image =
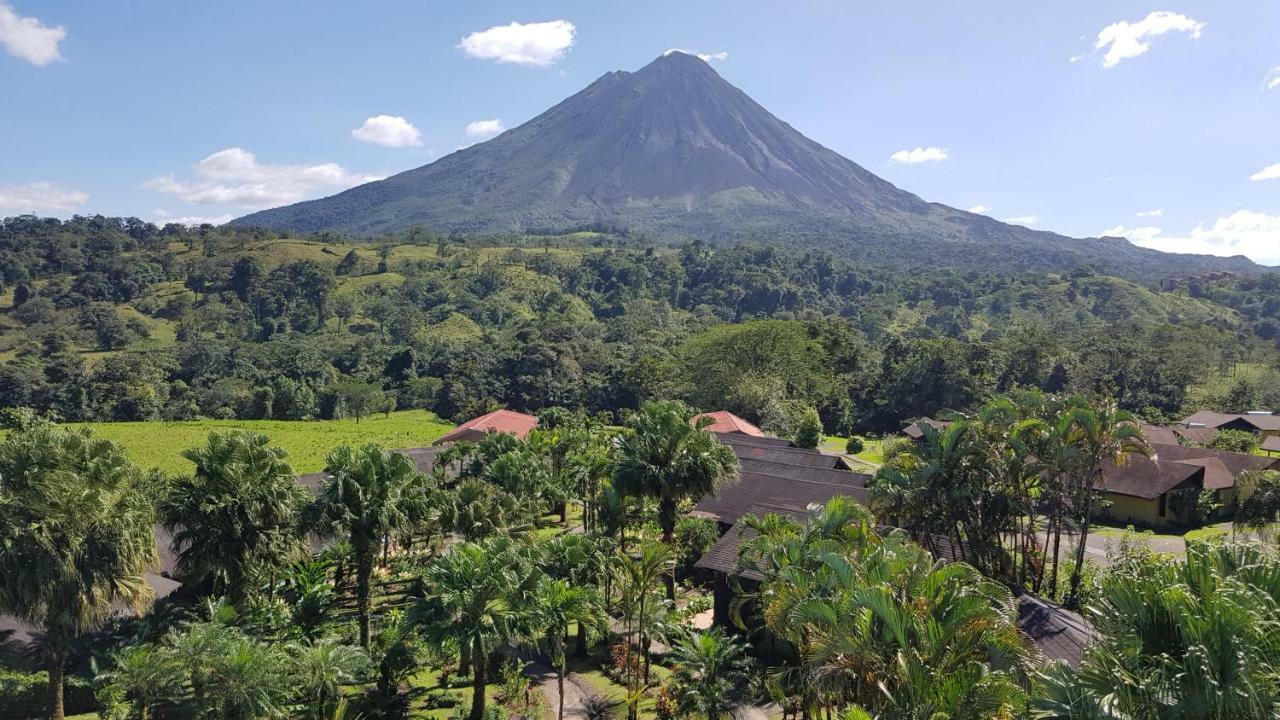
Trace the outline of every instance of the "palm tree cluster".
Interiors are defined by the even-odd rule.
[[[795,658],[775,671],[772,681],[783,696],[790,698],[807,718],[832,711],[853,713],[850,717],[903,718],[983,718],[1016,717],[1028,709],[1037,653],[1017,628],[1013,597],[1007,589],[963,563],[942,564],[900,531],[877,533],[868,509],[844,498],[835,498],[823,506],[813,506],[803,521],[775,514],[747,519],[754,534],[741,549],[741,570],[762,578],[757,590],[740,595],[738,612],[793,648]]]
[[[970,564],[989,577],[1004,580],[1056,598],[1059,594],[1063,534],[1075,537],[1065,598],[1074,605],[1080,593],[1086,543],[1096,509],[1100,483],[1107,465],[1125,465],[1134,454],[1150,455],[1140,428],[1132,416],[1108,403],[1094,404],[1079,396],[1057,398],[1031,392],[1019,396],[998,398],[981,407],[972,417],[956,416],[941,429],[920,422],[921,441],[902,450],[879,471],[871,485],[873,505],[880,516],[907,531],[938,556],[953,556]]]

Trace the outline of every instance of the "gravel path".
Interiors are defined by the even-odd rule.
[[[566,720],[585,720],[587,716],[585,709],[586,700],[594,693],[585,680],[571,672],[566,675],[564,684],[565,698],[564,716]],[[530,665],[527,671],[537,684],[545,696],[550,712],[548,720],[556,720],[559,715],[560,700],[556,675],[552,668],[542,663],[535,662]]]

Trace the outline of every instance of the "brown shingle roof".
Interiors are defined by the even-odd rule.
[[[1177,430],[1173,427],[1142,424],[1141,429],[1145,439],[1148,444],[1163,444],[1174,445],[1178,444]]]
[[[764,446],[748,441],[744,442],[732,435],[720,435],[721,441],[730,446],[739,460],[752,459],[815,468],[832,469],[848,467],[841,457],[821,453],[815,450],[772,446]]]
[[[524,439],[538,423],[538,419],[534,416],[504,409],[500,409],[472,419],[459,425],[436,440],[433,444],[440,444],[461,441],[479,441],[486,434],[490,432],[508,433]]]
[[[824,503],[833,497],[844,495],[866,505],[867,499],[866,483],[868,476],[842,471],[838,474],[848,477],[832,482],[829,473],[816,474],[813,481],[747,469],[743,469],[738,482],[720,489],[716,495],[704,498],[694,507],[693,514],[713,519],[721,523],[731,524],[758,507],[803,509],[811,503]]]
[[[1104,476],[1100,484],[1100,489],[1108,492],[1148,499],[1154,499],[1169,491],[1191,486],[1199,486],[1203,479],[1205,468],[1185,464],[1170,460],[1154,460],[1133,453],[1122,467],[1109,462],[1104,467]]]
[[[1033,641],[1047,658],[1064,662],[1075,668],[1080,666],[1087,646],[1094,636],[1094,630],[1080,615],[1025,591],[1015,590],[1018,603],[1018,628]]]
[[[1280,436],[1274,436],[1265,439],[1261,445],[1261,449],[1270,452],[1280,452]]]
[[[1260,431],[1269,432],[1280,431],[1280,415],[1265,412],[1232,414],[1210,411],[1199,411],[1184,420],[1183,425],[1203,425],[1209,428],[1218,428],[1231,424],[1247,426]]]
[[[934,419],[930,417],[922,417],[903,428],[902,433],[912,440],[917,441],[923,438],[923,431],[917,426],[921,423],[931,426],[936,430],[942,430],[951,424],[951,421],[943,421]]]
[[[712,422],[703,429],[710,432],[721,433],[732,433],[764,438],[765,434],[760,428],[740,417],[730,412],[722,410],[695,415],[692,419],[695,423],[704,418],[709,418]]]
[[[1280,469],[1280,459],[1263,457],[1249,454],[1224,451],[1206,448],[1189,447],[1177,445],[1153,445],[1152,449],[1161,460],[1169,460],[1179,462],[1194,462],[1201,465],[1201,461],[1211,459],[1219,461],[1229,475],[1231,480],[1211,481],[1207,472],[1205,488],[1210,489],[1217,489],[1234,486],[1234,480],[1241,474],[1250,470]],[[1224,482],[1228,484],[1218,484]]]

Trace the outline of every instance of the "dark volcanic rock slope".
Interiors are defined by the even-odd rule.
[[[1152,275],[1194,267],[1249,270],[1248,260],[1171,256],[1140,249],[1118,239],[1074,239],[1011,225],[920,199],[802,135],[719,76],[708,64],[691,55],[673,51],[633,73],[612,72],[528,122],[493,139],[456,152],[430,164],[326,198],[255,213],[234,221],[238,225],[301,231],[335,231],[369,236],[419,226],[467,232],[546,232],[598,224],[627,228],[668,238],[701,238],[712,241],[783,240],[834,250],[849,257],[1036,269],[1068,269],[1087,262],[1120,275]]]

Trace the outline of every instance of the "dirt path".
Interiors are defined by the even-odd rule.
[[[564,714],[565,720],[586,720],[587,715],[585,708],[586,700],[594,693],[585,680],[571,672],[566,675],[564,684],[565,700]],[[559,717],[560,700],[556,675],[552,668],[542,663],[535,662],[530,665],[527,671],[537,684],[546,699],[549,710],[548,720],[555,720]]]

